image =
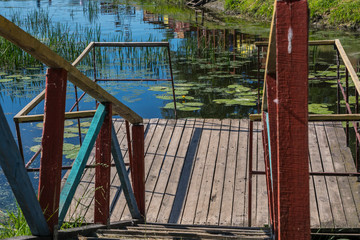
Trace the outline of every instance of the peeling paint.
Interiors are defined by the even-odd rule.
[[[288,53],[291,54],[292,50],[292,45],[293,31],[291,27],[290,27],[288,31]]]

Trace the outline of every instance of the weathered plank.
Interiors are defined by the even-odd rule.
[[[315,191],[319,212],[320,222],[320,226],[323,228],[333,228],[334,226],[333,218],[330,205],[328,192],[326,182],[324,176],[313,176],[316,193]],[[321,133],[315,130],[318,130],[314,127],[320,123],[316,123],[314,124],[309,124],[309,144],[310,164],[311,170],[315,172],[323,172],[323,170],[321,162],[321,158],[319,150],[319,143],[326,147],[326,142],[318,142],[324,139],[320,138],[318,141],[317,134]]]
[[[0,149],[0,165],[8,181],[18,203],[21,209],[33,235],[46,236],[51,235],[46,221],[29,177],[25,169],[23,161],[8,124],[1,106],[0,107],[0,142],[1,140]]]
[[[217,156],[214,172],[214,176],[212,186],[209,205],[209,210],[206,223],[209,225],[218,225],[219,223],[220,213],[222,204],[222,200],[224,187],[224,182],[225,172],[227,160],[227,154],[229,142],[230,120],[228,119],[224,119],[221,124],[221,128],[220,139]]]
[[[234,201],[232,223],[233,226],[247,226],[246,208],[247,204],[247,197],[248,193],[247,191],[247,187],[248,167],[248,138],[249,122],[245,119],[240,120],[238,146],[236,168],[235,175],[235,180],[234,199],[237,199],[237,201]]]
[[[115,130],[113,125],[112,129],[111,150],[112,154],[115,164],[116,168],[121,184],[123,192],[125,197],[133,219],[137,219],[141,218],[141,216],[137,206],[135,198],[127,172],[123,157],[121,151],[120,147],[116,134]]]
[[[201,191],[200,193],[196,211],[194,223],[197,224],[205,224],[207,220],[212,186],[217,154],[220,140],[220,136],[221,122],[220,120],[214,119],[213,123],[213,127],[211,133],[209,146],[207,155],[206,159],[206,163],[201,184]]]
[[[171,142],[169,142],[169,145],[163,160],[163,164],[159,173],[157,180],[156,187],[152,190],[147,188],[147,192],[148,191],[152,192],[152,196],[149,201],[148,206],[147,217],[147,221],[152,222],[156,222],[164,195],[169,179],[170,174],[172,170],[176,154],[180,141],[182,134],[184,128],[185,122],[184,120],[178,120],[175,122],[173,122],[170,119],[167,125],[175,125],[171,139]]]
[[[179,215],[181,211],[182,206],[183,202],[175,200],[179,185],[179,182],[184,164],[186,156],[188,151],[188,147],[191,139],[195,121],[194,119],[187,119],[186,121],[184,130],[182,135],[180,144],[175,158],[174,163],[169,179],[168,183],[163,200],[161,203],[160,212],[162,213],[157,216],[157,222],[162,222],[164,223],[169,222],[176,223],[179,219]],[[182,187],[187,187],[186,185]]]
[[[201,184],[203,177],[204,170],[206,165],[206,161],[212,126],[213,120],[211,119],[206,119],[203,126],[202,134],[197,154],[195,161],[188,192],[185,204],[183,208],[183,212],[181,222],[181,224],[193,224],[194,222],[195,215],[201,188]]]
[[[331,207],[335,229],[346,225],[346,219],[344,209],[339,190],[338,182],[337,181],[337,177],[333,176],[329,176],[325,178],[328,191],[329,200]],[[335,141],[337,139],[327,138],[324,126],[323,124],[315,124],[316,133],[319,145],[319,149],[321,154],[321,160],[323,168],[323,171],[328,172],[335,172],[333,164],[333,160],[331,156],[331,150],[329,146],[328,142]]]
[[[239,134],[239,129],[240,121],[234,118],[231,122],[230,132],[228,145],[227,156],[227,161],[225,171],[224,187],[221,205],[220,217],[219,221],[219,225],[225,225],[230,226],[232,222],[233,205],[234,201],[237,205],[237,199],[241,197],[234,195],[235,184],[235,180],[237,157],[237,153]]]
[[[72,168],[60,194],[59,213],[59,224],[60,226],[64,219],[73,197],[75,193],[76,189],[80,182],[81,176],[84,170],[87,161],[93,148],[95,141],[100,130],[102,124],[104,120],[106,112],[105,109],[105,105],[99,104],[97,111],[92,121],[83,143],[77,157],[74,162]]]

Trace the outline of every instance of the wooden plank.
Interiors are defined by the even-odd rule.
[[[209,210],[207,218],[206,224],[211,225],[219,225],[220,211],[221,211],[222,201],[224,186],[224,182],[225,172],[227,161],[227,154],[229,141],[230,121],[229,119],[224,119],[221,124],[221,128],[220,139],[218,150],[214,176],[213,181],[209,205]]]
[[[105,112],[105,117],[96,140],[96,144],[95,146],[96,150],[95,157],[96,161],[95,174],[95,197],[94,220],[94,224],[102,224],[106,225],[109,221],[110,203],[110,183],[111,161],[111,140],[112,118],[112,105],[109,103],[104,104],[106,113]]]
[[[310,192],[310,211],[311,209],[310,215],[310,219],[311,227],[314,228],[320,228],[319,211],[316,199],[315,192],[314,177],[312,176],[310,176],[310,188],[309,186]],[[309,157],[310,159],[310,156]]]
[[[225,171],[224,187],[221,205],[221,210],[220,214],[219,225],[224,225],[228,226],[232,224],[233,202],[237,203],[237,197],[241,196],[234,196],[235,184],[235,176],[237,157],[237,150],[239,135],[239,131],[240,121],[237,119],[232,119],[231,122],[230,133],[228,145],[227,157],[227,161]]]
[[[169,222],[175,223],[179,223],[181,218],[182,212],[183,207],[185,203],[186,194],[188,190],[190,180],[193,166],[196,156],[196,152],[197,152],[202,132],[203,120],[199,119],[196,119],[193,124],[190,125],[194,127],[191,134],[190,142],[188,144],[186,155],[185,154],[181,164],[178,169],[181,169],[181,171],[175,171],[177,170],[172,171],[169,181],[170,183],[174,182],[177,186],[174,200],[173,204],[169,218]]]
[[[356,72],[353,67],[342,45],[339,39],[335,39],[335,44],[345,65],[351,77],[356,89],[357,89],[357,92],[360,93],[360,82]]]
[[[153,158],[153,155],[147,153],[153,151],[152,149],[153,145],[156,145],[155,150],[154,149],[155,152],[158,145],[160,140],[159,140],[161,136],[164,129],[162,124],[158,125],[159,121],[159,119],[150,119],[149,123],[147,124],[147,128],[145,134],[145,174],[146,174],[148,170],[147,169],[152,160],[152,158],[147,158],[151,155]],[[111,217],[112,221],[116,221],[122,219],[128,219],[127,212],[128,208],[126,207],[126,203],[125,198],[123,194],[121,194],[114,208],[114,210]],[[124,159],[128,158],[128,152],[124,152]],[[160,137],[155,135],[159,133]],[[129,211],[129,215],[131,216],[130,209]]]
[[[248,196],[247,187],[247,182],[246,180],[248,176],[248,152],[249,124],[248,120],[242,119],[240,120],[239,133],[238,146],[236,168],[235,175],[235,180],[234,199],[238,200],[234,201],[232,223],[233,226],[247,226],[246,208],[247,202],[247,194]]]
[[[310,218],[309,185],[308,142],[308,80],[308,9],[307,0],[301,0],[297,1],[276,1],[276,37],[277,59],[277,94],[278,108],[277,112],[278,136],[278,152],[277,156],[278,160],[278,212],[279,216],[278,221],[279,232],[278,236],[280,240],[287,239],[310,239]]]
[[[42,137],[40,167],[39,175],[38,194],[39,201],[49,227],[51,233],[55,231],[56,226],[58,223],[58,216],[61,179],[61,172],[63,153],[64,118],[67,81],[67,72],[63,69],[55,69],[51,68],[47,70],[45,99],[44,108],[44,123]]]
[[[340,194],[337,179],[335,176],[329,176],[325,178],[328,190],[329,200],[331,207],[333,217],[334,227],[337,228],[341,228],[347,225],[343,205]],[[316,132],[319,143],[319,149],[320,149],[322,165],[325,172],[335,172],[331,155],[331,150],[329,146],[328,142],[336,140],[337,139],[327,138],[324,126],[323,124],[315,124]]]
[[[171,128],[175,125],[172,135],[171,140],[169,143],[168,148],[165,155],[164,154],[163,164],[159,173],[157,180],[156,187],[153,183],[146,186],[152,185],[155,187],[152,189],[147,188],[147,191],[150,191],[152,196],[149,201],[148,206],[147,217],[147,221],[151,222],[155,222],[158,216],[161,205],[170,175],[173,167],[174,161],[180,142],[180,141],[185,124],[185,120],[181,119],[174,122],[170,120],[167,125]]]
[[[325,128],[326,132],[329,139],[337,139],[337,141],[333,141],[329,142],[331,153],[333,158],[334,166],[336,172],[354,172],[356,171],[351,154],[350,150],[346,145],[346,138],[344,130],[341,123],[335,123],[331,125],[326,123]],[[359,193],[356,185],[358,185],[356,177],[338,177],[339,188],[344,207],[345,214],[347,222],[347,227],[354,228],[360,227],[359,218],[359,207],[360,202],[357,198]],[[358,214],[353,214],[356,212]]]
[[[196,211],[195,217],[194,224],[205,224],[207,220],[210,201],[211,192],[213,180],[217,154],[220,140],[221,121],[217,119],[214,119],[210,138],[211,140],[209,144],[208,153],[206,159],[206,163],[201,184],[201,189],[197,206]]]
[[[86,118],[93,117],[95,114],[96,110],[88,110],[86,111],[67,112],[65,112],[65,119],[71,119]],[[44,117],[44,114],[39,114],[35,115],[29,115],[17,117],[15,115],[14,120],[16,122],[22,123],[29,122],[43,121]]]
[[[181,138],[181,142],[175,157],[174,164],[170,176],[163,200],[161,203],[160,212],[157,219],[157,222],[165,223],[170,222],[176,223],[179,219],[178,213],[181,212],[182,204],[176,205],[178,203],[175,200],[179,185],[179,180],[181,176],[184,163],[185,159],[187,155],[188,149],[192,135],[195,121],[194,119],[187,119],[186,121],[184,130]],[[187,187],[186,185],[182,187]],[[174,216],[174,218],[170,217]]]
[[[19,206],[21,209],[33,235],[44,236],[49,236],[50,234],[45,218],[28,175],[25,169],[23,161],[4,114],[1,105],[0,108],[0,142],[1,140],[0,149],[0,164]]]
[[[308,45],[310,46],[325,45],[333,45],[335,44],[335,40],[310,40],[312,41],[308,41]],[[254,44],[257,46],[268,46],[268,42],[266,41],[262,41],[260,42],[255,42]]]
[[[144,125],[140,124],[132,125],[132,147],[133,153],[132,151],[133,156],[132,157],[133,163],[131,163],[131,171],[133,188],[136,201],[141,215],[145,216],[145,172],[144,149]]]
[[[320,222],[320,228],[333,228],[334,226],[333,218],[330,205],[328,192],[325,177],[323,176],[313,176],[314,181],[315,193],[316,198],[318,206]],[[319,142],[323,140],[321,136],[320,130],[315,127],[321,123],[309,123],[309,149],[311,170],[315,172],[323,172],[321,161],[321,156],[319,150],[320,146],[326,149],[326,142]],[[317,135],[319,135],[319,139],[318,140]],[[319,132],[315,131],[319,130]]]
[[[62,68],[68,71],[68,79],[74,84],[79,87],[85,92],[100,102],[112,102],[114,111],[132,123],[142,123],[142,118],[121,102],[87,77],[72,65],[53,51],[51,49],[29,34],[25,32],[17,26],[2,16],[0,16],[0,35],[10,41],[30,54],[35,58],[52,68]]]
[[[150,203],[152,199],[154,192],[155,188],[162,170],[162,166],[163,164],[169,148],[170,140],[171,140],[175,125],[175,120],[168,120],[162,137],[158,148],[156,152],[155,156],[148,174],[146,180],[146,187],[148,194],[146,200],[147,211],[148,213],[152,211],[150,207]],[[148,221],[155,221],[157,216],[158,215],[154,213],[150,213],[150,215]],[[156,192],[159,193],[161,192]]]
[[[197,154],[194,165],[193,171],[187,196],[182,215],[181,224],[193,224],[194,222],[195,215],[201,188],[201,184],[206,163],[207,154],[209,145],[211,132],[213,121],[212,119],[205,119],[203,127],[202,134]]]
[[[360,119],[360,114],[309,114],[308,116],[308,120],[311,121],[359,121]],[[254,121],[260,121],[262,117],[261,114],[250,114],[248,118]]]
[[[248,226],[256,226],[256,222],[257,206],[257,193],[258,195],[257,188],[257,183],[258,179],[257,175],[253,175],[252,178],[252,190],[248,189],[249,193],[247,194],[251,194],[251,203],[252,205],[250,210],[249,210],[247,206],[248,214],[251,210],[251,225]],[[254,122],[253,125],[253,145],[252,143],[253,163],[252,168],[253,170],[257,170],[257,165],[259,157],[259,154],[264,154],[258,152],[258,146],[261,133],[259,130],[259,127],[261,123],[257,122]]]
[[[106,112],[105,109],[105,105],[99,104],[97,111],[92,121],[79,152],[78,155],[73,164],[73,166],[65,183],[60,195],[59,212],[59,226],[62,223],[69,207],[72,199],[74,195],[87,161],[92,150],[96,139],[99,132],[102,124],[104,120]]]
[[[113,125],[112,129],[111,146],[111,150],[112,154],[115,164],[116,168],[121,184],[122,189],[125,197],[133,219],[137,219],[141,218],[140,212],[139,212],[135,198],[127,172],[123,157],[121,151],[120,147],[115,130]]]

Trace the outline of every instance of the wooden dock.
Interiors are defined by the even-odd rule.
[[[147,222],[156,223],[167,223],[193,225],[214,225],[248,227],[248,158],[249,120],[245,119],[182,119],[178,120],[154,119],[149,119],[145,121],[145,156],[146,202]],[[327,176],[310,176],[311,228],[331,229],[336,228],[360,228],[360,185],[355,177]],[[309,127],[309,144],[310,172],[356,172],[350,149],[346,145],[346,137],[341,123],[327,122],[310,122]],[[86,222],[93,223],[94,201],[94,168],[87,168],[67,214],[67,220],[73,221],[82,219]],[[252,206],[252,227],[260,227],[269,224],[265,175],[253,175]],[[131,219],[115,168],[111,170],[111,187],[110,200],[111,222]],[[263,171],[264,167],[262,138],[261,133],[262,128],[261,123],[254,123],[253,152],[254,156],[253,165],[253,170]],[[128,162],[127,146],[125,124],[122,119],[114,119],[114,124],[125,161]],[[90,157],[88,164],[94,164],[94,157]]]

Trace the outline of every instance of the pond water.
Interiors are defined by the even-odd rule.
[[[242,118],[259,111],[258,98],[263,93],[257,88],[263,84],[257,80],[263,75],[263,69],[258,70],[258,51],[253,42],[266,40],[270,27],[266,24],[256,24],[234,19],[219,21],[208,13],[200,12],[177,6],[171,6],[161,3],[156,5],[150,1],[125,1],[120,0],[104,1],[69,0],[65,1],[34,1],[30,0],[6,1],[0,0],[0,14],[13,21],[48,45],[68,60],[73,62],[90,41],[119,42],[166,41],[170,43],[172,67],[177,105],[177,116],[181,118],[192,117],[217,118]],[[120,48],[100,48],[95,53],[96,72],[93,67],[93,51],[79,64],[79,69],[91,78],[104,79],[167,79],[171,78],[167,48]],[[28,58],[25,54],[16,59],[9,50],[5,51],[7,46],[4,42],[0,49],[0,59],[14,59],[7,62],[18,62],[17,66],[6,66],[6,61],[1,61],[0,76],[0,102],[15,137],[13,116],[44,89],[46,68],[31,60],[21,64],[23,60]],[[174,118],[171,83],[166,81],[151,82],[145,81],[104,82],[100,81],[99,84],[144,118]],[[310,80],[310,112],[329,113],[335,110],[336,92],[334,78],[335,52],[332,46],[310,47],[309,57],[310,63],[310,78],[329,78],[325,80]],[[360,33],[311,30],[311,39],[340,39],[355,66],[360,58],[360,43],[356,40]],[[21,124],[25,159],[29,159],[37,148],[42,127],[41,123]],[[66,121],[64,164],[71,164],[78,150],[78,141],[74,133],[76,129],[76,121]],[[5,177],[0,172],[0,209],[11,209],[15,204]],[[75,102],[74,87],[68,83],[66,110]],[[80,105],[80,110],[94,109],[94,100],[85,96]],[[30,113],[34,114],[44,112],[41,104]],[[37,184],[37,174],[32,172],[31,176],[35,187]],[[90,120],[83,120],[82,125],[85,133]],[[39,159],[31,166],[38,167]]]

